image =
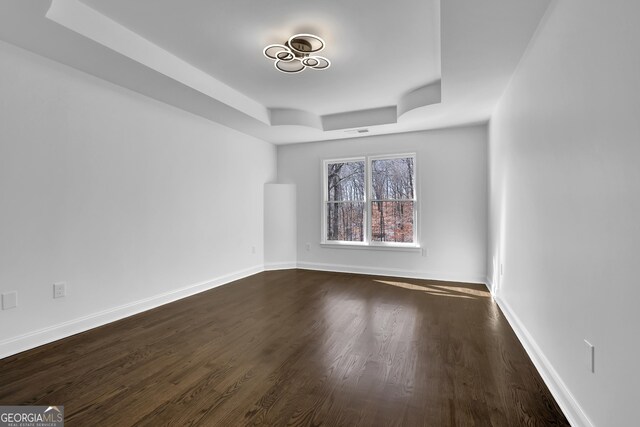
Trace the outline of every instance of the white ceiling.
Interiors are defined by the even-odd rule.
[[[487,121],[551,0],[443,0],[439,0],[351,1],[327,0],[312,2],[304,0],[257,1],[153,0],[3,0],[0,4],[0,38],[102,78],[273,143],[290,143],[355,137],[354,128],[368,127],[370,135],[447,127]],[[308,70],[290,76],[274,70],[273,63],[261,55],[266,44],[281,43],[296,32],[312,32],[324,38],[328,45],[323,54],[333,62],[327,71]]]
[[[254,0],[214,1],[189,0],[82,0],[88,5],[149,40],[267,107],[298,109],[322,115],[396,105],[402,94],[440,79],[440,31],[439,0],[354,1],[334,0],[311,1],[305,0],[258,1]],[[321,36],[328,44],[321,54],[332,60],[332,67],[322,72],[310,70],[290,76],[276,71],[272,62],[263,56],[262,49],[269,44],[282,43],[296,33],[311,33]]]

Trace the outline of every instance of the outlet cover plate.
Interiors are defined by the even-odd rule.
[[[17,307],[17,291],[11,291],[13,292],[3,293],[2,296],[2,310],[6,310]]]
[[[595,373],[595,349],[594,345],[589,342],[589,341],[585,339],[584,341],[586,345],[588,350],[587,361],[587,365],[590,373]]]
[[[53,298],[62,298],[66,296],[66,283],[64,282],[60,282],[58,283],[54,283],[53,288]]]

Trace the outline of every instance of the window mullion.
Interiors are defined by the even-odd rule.
[[[372,208],[373,192],[373,184],[372,182],[373,178],[372,161],[373,161],[371,157],[367,157],[367,163],[366,161],[368,175],[367,184],[367,192],[368,196],[367,209],[369,222],[368,223],[367,233],[368,239],[367,244],[369,245],[373,244],[373,230],[372,232],[373,224]]]
[[[369,201],[374,202],[415,202],[415,199],[372,199]]]

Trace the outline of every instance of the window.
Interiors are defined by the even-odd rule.
[[[330,160],[323,161],[324,190],[323,213],[323,243],[381,246],[417,246],[416,220],[417,216],[415,181],[415,154],[403,154],[399,155],[377,156]]]
[[[350,160],[331,162],[327,162],[326,177],[326,229],[326,241],[336,241],[365,242],[365,163],[363,158],[362,160]]]

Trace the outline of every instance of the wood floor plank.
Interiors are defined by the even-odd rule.
[[[302,426],[565,426],[569,425],[502,314],[483,285],[295,270],[262,273],[0,361],[0,404],[64,404],[67,426],[105,425]]]

